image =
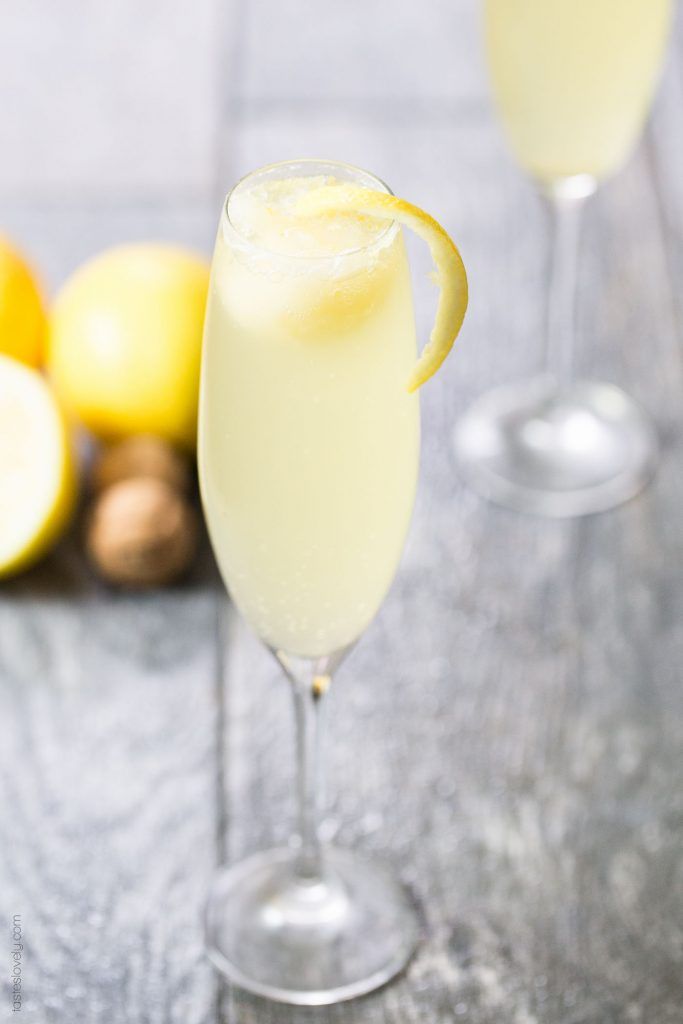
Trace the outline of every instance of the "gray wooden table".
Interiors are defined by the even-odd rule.
[[[121,0],[114,5],[0,1],[0,94],[3,100],[0,224],[31,250],[55,287],[84,257],[117,240],[158,236],[210,248],[221,196],[238,174],[270,160],[303,155],[335,156],[366,166],[439,216],[460,242],[470,273],[473,302],[457,350],[443,374],[425,389],[421,486],[411,536],[396,584],[375,624],[344,667],[331,694],[330,788],[326,836],[382,855],[412,884],[424,910],[425,942],[405,977],[362,1001],[319,1011],[286,1009],[220,986],[202,954],[199,914],[216,863],[285,838],[292,813],[292,730],[286,688],[275,667],[228,608],[207,550],[187,586],[142,598],[112,594],[91,579],[72,537],[41,568],[0,589],[0,908],[4,922],[20,914],[25,946],[23,1020],[40,1024],[203,1024],[263,1022],[456,1022],[489,1024],[679,1024],[683,1018],[683,584],[683,390],[681,285],[683,281],[683,39],[675,45],[652,123],[633,161],[591,204],[583,239],[580,314],[580,369],[624,385],[654,412],[664,442],[660,473],[647,493],[614,513],[575,522],[543,522],[489,507],[461,487],[449,441],[455,418],[483,388],[534,370],[540,358],[546,227],[538,201],[508,158],[487,97],[475,0],[250,3],[240,0]],[[2,1009],[10,1018],[10,940],[5,930]],[[419,323],[425,333],[434,295],[418,280]]]

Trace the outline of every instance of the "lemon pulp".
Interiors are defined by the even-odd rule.
[[[8,575],[26,567],[38,559],[58,538],[69,519],[74,503],[76,487],[75,469],[67,426],[60,409],[45,380],[40,374],[9,357],[0,355],[0,576]]]

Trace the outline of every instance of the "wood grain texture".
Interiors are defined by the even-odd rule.
[[[22,915],[25,942],[23,1019],[36,1022],[93,1021],[207,1022],[213,1019],[214,981],[202,955],[199,922],[201,903],[215,859],[215,598],[212,593],[180,592],[142,601],[74,588],[71,594],[4,595],[0,608],[0,731],[3,820],[10,824],[0,849],[2,919]]]
[[[300,155],[334,155],[367,166],[440,217],[461,244],[471,281],[471,309],[454,357],[425,391],[422,476],[413,526],[398,579],[377,620],[342,669],[329,697],[329,798],[323,836],[383,857],[412,885],[422,907],[425,940],[405,977],[358,1002],[311,1012],[269,1004],[218,984],[201,953],[200,910],[214,864],[287,839],[292,819],[293,733],[287,688],[276,666],[225,604],[207,558],[184,588],[143,598],[117,596],[94,585],[70,541],[40,568],[0,592],[0,912],[24,914],[27,951],[24,1020],[37,1024],[311,1024],[459,1024],[680,1024],[683,1001],[683,695],[680,684],[683,643],[682,305],[683,161],[680,128],[683,74],[681,31],[650,130],[632,162],[588,207],[583,238],[578,355],[580,370],[624,385],[653,412],[663,440],[661,471],[646,493],[617,512],[576,522],[544,522],[490,507],[460,486],[449,440],[457,415],[486,387],[534,371],[541,357],[547,224],[537,199],[508,156],[486,94],[474,0],[432,6],[429,19],[384,0],[361,5],[367,31],[361,39],[345,7],[324,6],[304,22],[305,7],[201,0],[193,26],[179,7],[175,30],[152,47],[156,79],[148,84],[144,45],[134,45],[124,88],[117,54],[137,16],[128,2],[95,31],[96,91],[73,102],[64,139],[78,135],[84,152],[63,152],[51,168],[27,145],[0,173],[0,222],[35,253],[54,285],[97,247],[131,237],[177,238],[209,251],[219,199],[236,176],[263,162]],[[0,34],[0,88],[15,87],[21,69],[16,50],[37,16],[33,3]],[[40,140],[45,124],[32,87],[14,112],[9,141]],[[41,8],[43,27],[30,47],[57,75],[65,25]],[[420,333],[427,331],[434,299],[422,250],[414,248]],[[78,44],[72,74],[59,86],[65,96],[87,73],[87,52]],[[96,98],[111,113],[112,139],[96,136]],[[131,93],[140,95],[140,120],[128,123]],[[76,4],[68,4],[66,22],[80,19]],[[155,2],[147,29],[162,16]]]
[[[47,10],[41,0],[29,0],[19,6],[5,0],[0,6],[1,29],[0,92],[4,98],[3,160],[0,166],[0,186],[5,194],[32,199],[42,194],[58,200],[117,194],[133,199],[142,195],[201,196],[210,188],[215,137],[218,126],[220,98],[216,75],[222,65],[223,29],[221,13],[225,6],[210,0],[196,0],[190,6],[181,0],[148,0],[143,9],[130,0],[105,8],[75,0],[61,0],[59,12]]]
[[[410,2],[391,6],[384,0],[351,0],[344,4],[320,0],[314,9],[303,0],[286,4],[262,3],[244,4],[244,71],[238,95],[250,98],[281,98],[309,101],[313,98],[340,99],[363,106],[375,100],[405,101],[416,98],[439,102],[445,99],[469,100],[479,97],[486,88],[481,51],[479,27],[479,5],[471,0],[434,0],[428,10]]]

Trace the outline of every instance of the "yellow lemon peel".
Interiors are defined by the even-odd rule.
[[[397,222],[413,231],[428,244],[435,267],[435,279],[441,291],[430,337],[417,362],[408,381],[408,390],[413,392],[435,374],[449,353],[460,330],[468,305],[468,287],[466,271],[458,249],[442,226],[432,217],[420,208],[396,196],[351,184],[328,185],[302,194],[296,205],[297,214],[309,216],[336,215],[340,214],[359,215]]]

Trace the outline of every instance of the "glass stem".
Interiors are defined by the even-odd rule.
[[[305,881],[318,881],[323,873],[321,852],[318,830],[320,807],[321,773],[320,766],[321,754],[322,704],[331,679],[326,675],[314,675],[310,680],[291,679],[295,713],[298,805],[298,829],[300,842],[296,866],[297,875]]]
[[[560,390],[572,382],[575,342],[575,320],[578,262],[581,216],[584,204],[584,197],[552,196],[548,199],[552,221],[552,247],[551,251],[546,331],[546,348],[545,359],[546,371]]]

